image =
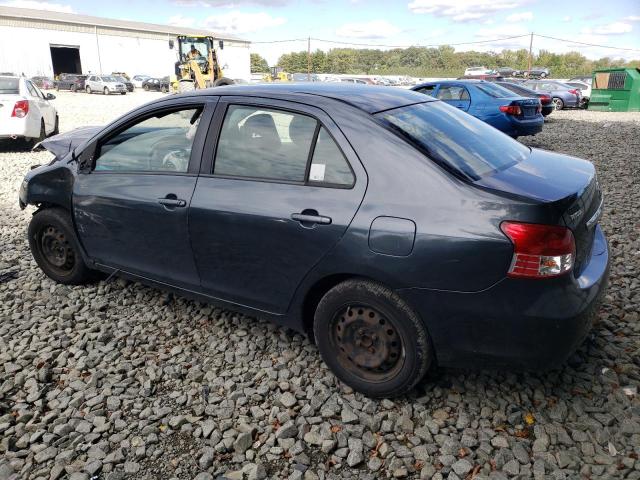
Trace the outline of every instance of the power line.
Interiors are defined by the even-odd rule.
[[[252,44],[273,44],[278,43],[299,42],[307,42],[308,38],[303,38],[301,39],[287,39],[283,40],[263,41],[251,41]]]
[[[528,37],[529,33],[524,35],[520,35],[500,38],[467,42],[452,43],[432,44],[395,45],[367,43],[349,42],[316,38],[312,37],[311,40],[334,44],[379,47],[392,48],[429,47],[452,46],[479,44],[503,41],[512,39]]]
[[[538,34],[533,34],[539,37],[568,43],[603,48],[607,48],[611,49],[629,51],[640,52],[640,49],[627,48],[617,47],[605,45],[594,44],[583,42],[572,40],[563,39],[549,36]]]

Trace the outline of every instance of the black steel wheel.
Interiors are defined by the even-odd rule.
[[[370,397],[392,397],[402,395],[411,390],[423,377],[433,361],[432,348],[425,325],[405,302],[391,290],[375,282],[354,279],[346,281],[329,290],[318,304],[314,319],[314,335],[322,358],[340,380],[354,389]]]
[[[337,354],[337,359],[344,368],[365,379],[372,382],[383,382],[394,377],[404,361],[405,352],[402,340],[399,336],[393,319],[387,318],[378,310],[368,305],[349,305],[337,311],[331,323],[331,343]]]
[[[28,233],[30,249],[36,262],[45,274],[57,282],[65,284],[82,284],[97,278],[97,273],[89,269],[83,259],[68,212],[57,208],[46,208],[38,211],[33,217],[29,225]]]

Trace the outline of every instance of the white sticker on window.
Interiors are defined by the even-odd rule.
[[[325,173],[325,164],[312,164],[311,166],[309,178],[310,181],[324,181]]]

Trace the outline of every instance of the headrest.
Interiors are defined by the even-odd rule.
[[[268,114],[257,114],[248,118],[245,122],[242,128],[242,133],[245,140],[250,148],[263,149],[272,149],[279,148],[281,144],[280,138],[272,116]]]

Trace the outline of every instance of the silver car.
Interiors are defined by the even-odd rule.
[[[108,95],[112,93],[119,93],[124,96],[127,92],[125,84],[119,81],[113,76],[106,76],[90,75],[85,82],[85,88],[87,93],[101,93],[105,95]]]

